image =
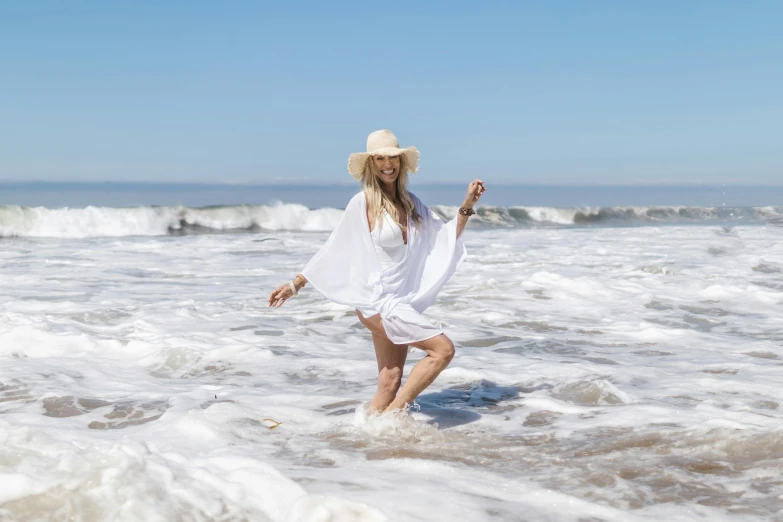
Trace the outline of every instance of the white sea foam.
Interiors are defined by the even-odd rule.
[[[172,207],[150,207],[120,208],[98,207],[51,209],[41,207],[29,208],[14,206],[0,206],[0,237],[47,237],[70,238],[138,236],[155,236],[185,233],[202,229],[212,232],[258,228],[272,230],[326,231],[334,229],[342,215],[342,210],[328,208],[313,210],[299,204],[279,204],[275,206],[260,206],[244,205],[198,208]]]
[[[779,385],[783,355],[783,245],[775,226],[699,226],[490,228],[465,232],[470,256],[427,314],[441,321],[457,347],[457,356],[409,414],[368,418],[355,411],[373,395],[377,369],[370,337],[350,308],[328,303],[309,287],[280,309],[268,310],[265,301],[270,290],[294,275],[324,240],[340,213],[285,206],[272,218],[259,207],[192,209],[164,210],[126,210],[176,224],[157,227],[161,235],[73,239],[19,238],[2,240],[0,267],[0,520],[183,520],[356,521],[487,520],[520,521],[774,520],[783,516],[783,391]],[[170,236],[169,226],[246,229],[263,224],[257,233]],[[84,231],[84,222],[67,220],[63,209],[61,235]],[[120,234],[107,210],[90,224]],[[411,351],[405,374],[423,353]],[[295,229],[324,227],[320,234]]]

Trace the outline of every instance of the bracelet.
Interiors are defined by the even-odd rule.
[[[475,210],[473,210],[473,208],[460,207],[459,209],[459,213],[465,216],[470,216],[476,214]]]
[[[293,294],[293,296],[297,296],[298,295],[298,291],[295,286],[292,280],[289,284],[291,290]]]

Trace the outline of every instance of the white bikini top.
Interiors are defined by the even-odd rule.
[[[404,257],[406,248],[401,227],[385,210],[382,215],[378,219],[374,228],[371,233],[372,240],[382,265],[400,262]]]
[[[377,219],[376,224],[371,234],[375,243],[384,248],[394,248],[404,244],[403,234],[399,223],[392,218],[385,210],[382,215]]]

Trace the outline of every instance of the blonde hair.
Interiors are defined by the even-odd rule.
[[[399,214],[395,204],[382,188],[372,156],[366,160],[362,174],[361,184],[365,193],[371,224],[375,223],[384,210],[399,224]],[[399,174],[395,182],[398,199],[417,227],[421,223],[421,218],[416,209],[412,199],[407,191],[408,175],[410,167],[403,153],[399,157],[400,163]],[[407,229],[406,225],[402,225],[403,230]]]

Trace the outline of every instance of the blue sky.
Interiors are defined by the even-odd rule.
[[[394,130],[403,146],[414,144],[422,151],[420,181],[449,182],[481,177],[490,182],[549,183],[783,183],[783,1],[542,1],[472,2],[172,2],[0,2],[0,180],[73,180],[237,182],[291,181],[350,182],[345,166],[349,152],[363,151],[367,133],[380,127]]]

